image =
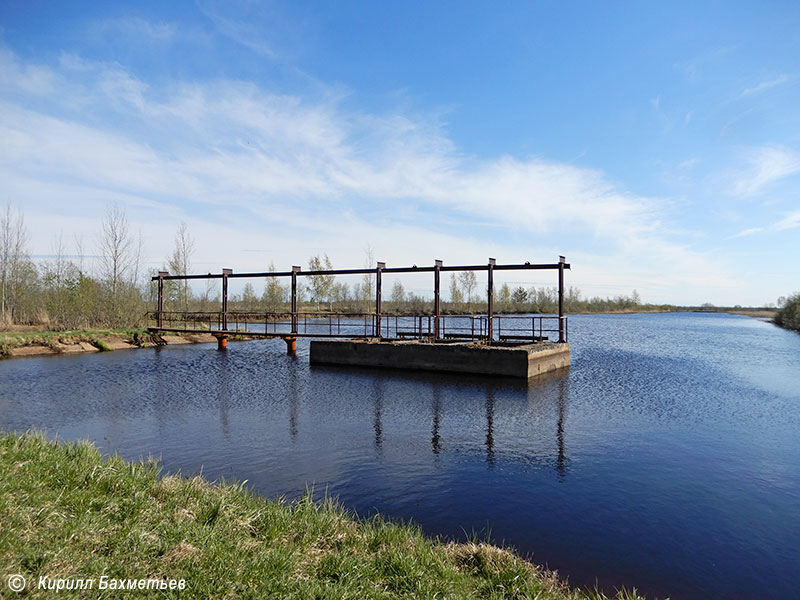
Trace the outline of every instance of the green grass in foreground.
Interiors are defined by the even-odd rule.
[[[37,598],[56,592],[34,589],[40,577],[96,579],[89,597],[115,597],[268,598],[470,598],[603,599],[603,594],[570,590],[553,576],[497,547],[479,543],[457,545],[426,539],[416,527],[391,523],[378,518],[359,521],[330,498],[317,503],[307,496],[296,502],[266,501],[248,492],[241,484],[211,484],[200,478],[161,477],[157,462],[128,463],[118,457],[104,458],[91,443],[53,443],[36,434],[0,434],[0,596]],[[100,575],[118,578],[185,579],[186,591],[98,590]],[[8,576],[21,573],[29,584],[19,595],[8,590]],[[59,597],[86,597],[87,591],[60,591]],[[620,592],[616,598],[628,600],[639,598],[635,593]]]

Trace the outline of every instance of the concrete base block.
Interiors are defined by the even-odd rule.
[[[413,341],[343,340],[312,340],[310,346],[310,364],[319,364],[464,373],[520,378],[528,378],[569,366],[570,362],[569,344],[565,343],[543,343],[509,346],[488,346],[469,342],[453,343],[434,343]]]

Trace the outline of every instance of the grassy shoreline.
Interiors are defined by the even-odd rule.
[[[529,598],[556,600],[607,599],[602,593],[569,589],[558,577],[513,555],[509,551],[482,543],[456,544],[427,539],[415,526],[387,522],[379,517],[361,521],[330,499],[315,502],[307,496],[295,502],[267,501],[249,492],[242,484],[212,484],[198,477],[160,476],[159,464],[152,462],[129,463],[116,456],[104,458],[90,442],[54,443],[38,433],[0,434],[0,568],[3,578],[1,595],[7,593],[10,575],[19,574],[26,578],[29,586],[15,597],[42,598],[53,591],[35,588],[41,578],[94,580],[93,597],[118,597],[118,591],[98,589],[100,577],[158,580],[185,580],[185,590],[135,591],[136,597],[249,598]],[[60,594],[68,598],[85,597],[86,591],[63,589]],[[614,597],[620,600],[640,599],[636,593],[621,591]]]
[[[30,327],[13,331],[0,331],[0,359],[4,358],[111,351],[124,349],[143,348],[166,344],[208,342],[215,341],[211,335],[191,334],[181,334],[154,336],[145,328],[90,329],[59,331],[35,329]]]

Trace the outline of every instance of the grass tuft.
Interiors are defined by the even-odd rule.
[[[130,463],[117,456],[105,457],[89,442],[51,443],[40,433],[0,434],[0,571],[5,574],[18,573],[33,582],[39,577],[128,578],[186,579],[186,591],[159,591],[158,597],[226,598],[247,597],[389,599],[412,598],[464,599],[469,598],[562,600],[607,599],[601,592],[572,590],[553,575],[515,556],[512,552],[483,543],[447,544],[426,538],[416,526],[388,522],[378,516],[361,521],[330,497],[314,500],[313,490],[293,503],[280,498],[268,502],[252,494],[242,483],[210,483],[198,477],[161,476],[160,466],[152,460]],[[48,590],[26,589],[25,598],[48,598]],[[640,600],[638,593],[621,590],[615,597],[619,600]],[[62,590],[59,597],[70,598],[86,597],[86,591]]]

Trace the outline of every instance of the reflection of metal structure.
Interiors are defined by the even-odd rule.
[[[568,473],[569,459],[566,452],[565,437],[568,390],[567,378],[562,374],[546,378],[539,392],[542,397],[555,403],[555,432],[556,444],[554,456],[547,456],[554,464],[559,480],[563,481]],[[498,452],[495,436],[496,418],[499,414],[501,422],[509,418],[502,419],[504,408],[517,403],[516,398],[510,403],[496,400],[496,392],[504,390],[521,390],[517,387],[502,387],[486,386],[484,390],[485,394],[485,434],[482,445],[485,449],[485,460],[488,468],[492,470],[503,453],[501,448]],[[431,387],[430,401],[431,433],[430,444],[433,455],[437,457],[442,453],[444,444],[441,430],[443,408],[447,403],[442,401],[442,389],[447,386],[440,381],[434,380]],[[383,458],[384,450],[384,387],[381,378],[375,378],[372,419],[373,441],[377,458]],[[290,416],[290,422],[292,429],[292,440],[297,434],[294,417]],[[293,378],[294,397],[296,402],[296,379]]]
[[[155,332],[177,332],[212,333],[218,338],[220,349],[224,348],[228,335],[244,335],[258,337],[280,337],[286,341],[288,353],[295,354],[297,337],[336,338],[378,338],[391,339],[414,338],[437,342],[461,340],[506,344],[533,343],[549,339],[549,334],[558,334],[558,342],[567,342],[567,324],[564,312],[564,270],[571,268],[562,255],[557,264],[518,264],[498,265],[493,258],[485,265],[445,266],[438,260],[431,267],[386,267],[385,263],[378,262],[376,268],[306,271],[297,266],[286,272],[237,273],[225,268],[218,274],[190,275],[172,275],[162,270],[152,280],[158,282],[157,310],[147,315],[155,324],[150,329]],[[511,270],[558,270],[558,317],[502,317],[494,315],[494,272]],[[374,274],[376,283],[375,312],[338,314],[299,312],[297,299],[298,277],[355,275]],[[291,311],[278,313],[234,312],[228,310],[228,280],[232,278],[263,278],[286,277],[291,279]],[[434,273],[433,315],[387,315],[382,312],[382,274],[419,273]],[[450,272],[487,271],[487,314],[475,316],[446,316],[441,314],[440,273]],[[164,282],[174,280],[198,280],[222,279],[222,304],[220,312],[164,312]]]

